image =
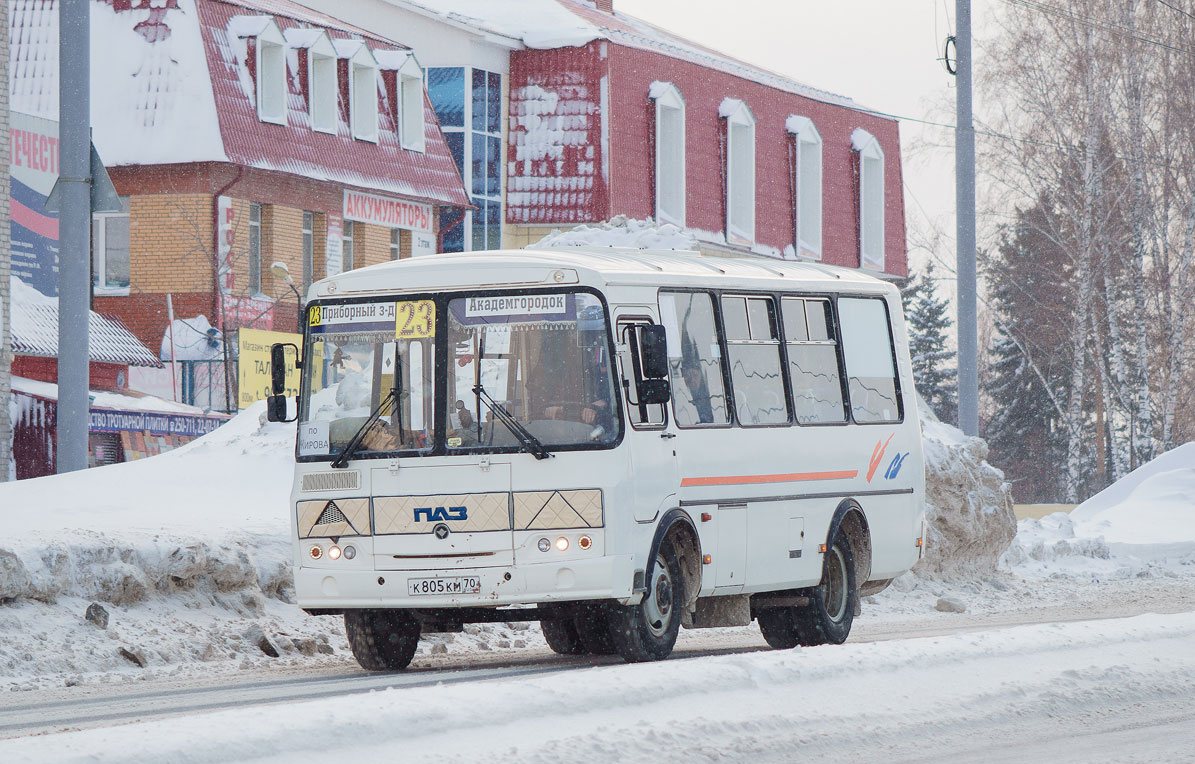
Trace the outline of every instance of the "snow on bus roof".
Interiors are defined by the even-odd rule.
[[[655,283],[674,277],[680,282],[699,280],[703,283],[758,281],[762,283],[781,281],[857,287],[890,285],[884,280],[858,270],[809,262],[779,261],[769,257],[707,255],[692,251],[578,246],[574,247],[452,253],[388,262],[344,273],[314,284],[310,295],[312,299],[357,293],[387,291],[395,288],[381,285],[379,276],[393,275],[403,289],[447,289],[475,284],[491,286],[522,286],[555,285],[551,272],[562,268],[588,272],[596,278],[613,283]],[[461,272],[468,272],[477,280],[461,283]]]

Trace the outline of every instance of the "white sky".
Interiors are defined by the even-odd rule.
[[[848,96],[863,106],[900,116],[954,124],[954,83],[939,60],[946,35],[954,32],[955,0],[704,0],[614,0],[616,8],[736,57],[812,85]],[[934,226],[948,237],[938,249],[943,259],[954,264],[954,181],[953,132],[902,120],[901,131],[906,217],[913,266],[920,268],[929,255],[913,246]],[[985,8],[997,0],[975,0],[974,35],[982,35]],[[939,277],[949,275],[938,268]]]

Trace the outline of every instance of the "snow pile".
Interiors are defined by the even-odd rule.
[[[165,332],[160,347],[160,358],[164,361],[174,360],[179,361],[223,361],[223,336],[219,329],[212,326],[204,314],[192,318],[175,319]],[[173,335],[173,358],[171,345]]]
[[[1056,513],[1037,520],[1023,520],[1015,543],[1005,556],[1005,563],[1021,575],[1043,577],[1062,573],[1074,576],[1117,578],[1176,575],[1177,566],[1195,566],[1195,443],[1185,444],[1152,460],[1068,513]]]
[[[1002,472],[987,462],[988,446],[981,438],[968,437],[956,428],[940,421],[919,397],[925,460],[928,533],[925,556],[915,569],[918,573],[938,578],[987,576],[994,573],[1001,557],[1017,533],[1017,523],[1013,511],[1011,489]]]
[[[639,220],[620,215],[606,222],[578,226],[564,231],[556,230],[529,247],[535,249],[551,249],[582,246],[601,247],[621,247],[637,249],[697,250],[697,240],[691,233],[673,224],[668,223],[658,224],[651,219]]]

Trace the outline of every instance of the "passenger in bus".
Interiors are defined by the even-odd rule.
[[[697,421],[689,424],[706,424],[714,422],[714,414],[707,381],[700,367],[700,359],[694,357],[682,360],[681,374],[689,393],[690,402],[697,414]]]

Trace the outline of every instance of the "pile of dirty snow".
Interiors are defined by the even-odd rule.
[[[988,450],[986,442],[979,438],[967,436],[951,425],[941,422],[919,396],[925,461],[928,534],[925,556],[916,569],[917,574],[940,578],[964,578],[988,576],[995,572],[999,561],[1017,533],[1010,486],[1001,471],[987,462]]]

